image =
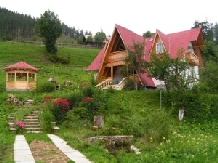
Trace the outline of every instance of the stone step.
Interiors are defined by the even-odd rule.
[[[40,125],[25,125],[25,127],[26,129],[31,128],[40,128]]]
[[[33,111],[32,110],[32,114],[38,114],[40,112],[37,110]]]
[[[24,119],[38,119],[38,115],[32,115],[34,116],[30,115],[26,115],[25,117],[24,115]]]
[[[15,126],[14,122],[10,122],[8,123],[9,127],[14,127]]]
[[[10,116],[9,115],[8,120],[14,120],[14,117]]]
[[[10,128],[9,128],[11,132],[16,133],[16,128],[12,127]]]
[[[41,124],[37,121],[31,122],[33,121],[24,121],[24,124],[27,125],[38,125]]]
[[[24,123],[35,122],[39,122],[38,119],[24,119],[23,123],[24,121]]]
[[[41,128],[25,128],[27,132],[28,131],[41,131]]]

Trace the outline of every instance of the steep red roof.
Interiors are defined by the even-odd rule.
[[[163,33],[159,30],[156,31],[156,34],[158,34],[163,42],[164,45],[167,51],[168,51],[172,58],[176,58],[178,50],[182,48],[185,50],[189,47],[188,46],[189,42],[197,40],[201,30],[200,28],[195,28],[193,29],[184,31],[176,33],[167,34],[167,35]],[[153,45],[154,39],[150,38],[145,39],[141,36],[131,31],[126,28],[116,24],[115,27],[120,35],[125,46],[132,46],[134,41],[142,43],[145,41],[145,54],[144,58],[146,61],[150,61],[150,57],[149,55]],[[89,67],[88,67],[86,71],[97,70],[99,70],[103,59],[106,47],[107,46],[105,46],[96,57]],[[151,77],[149,77],[147,73],[138,73],[140,78],[142,82],[148,86],[156,87],[154,86],[156,86],[154,81],[153,81]]]
[[[199,28],[194,28],[189,30],[178,32],[179,33],[174,33],[168,34],[166,35],[158,30],[157,31],[166,49],[169,53],[172,58],[176,58],[177,56],[178,50],[182,49],[186,51],[188,47],[189,42],[197,40],[199,35],[201,31],[201,29]]]
[[[38,69],[22,61],[20,62],[18,62],[12,65],[8,66],[4,68],[3,69],[7,71],[7,70],[16,69],[24,69],[29,70],[38,71]]]
[[[120,37],[121,37],[123,41],[125,46],[133,46],[133,41],[139,42],[142,43],[144,42],[144,37],[141,36],[137,34],[126,28],[116,24],[115,27],[120,35]]]
[[[139,75],[141,82],[147,86],[154,87],[156,86],[151,77],[149,77],[147,72],[141,73],[142,72],[137,72],[138,76]]]
[[[86,71],[90,71],[99,70],[101,65],[102,60],[104,55],[105,49],[103,48],[99,53],[94,60],[88,67],[86,70]]]
[[[148,62],[150,62],[150,55],[149,55],[152,48],[153,40],[153,38],[149,37],[151,38],[146,38],[145,44],[145,48],[144,51],[145,49],[144,53],[145,55],[144,54],[144,59]]]

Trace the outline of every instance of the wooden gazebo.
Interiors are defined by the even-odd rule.
[[[32,90],[36,85],[37,75],[38,69],[26,63],[21,61],[9,66],[5,67],[4,69],[6,72],[6,90],[9,91],[25,91]]]

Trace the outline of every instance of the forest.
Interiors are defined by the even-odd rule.
[[[1,16],[0,23],[0,40],[6,41],[15,40],[19,41],[24,39],[31,40],[32,38],[33,42],[36,35],[36,27],[38,19],[39,18],[31,17],[30,15],[17,13],[18,12],[11,11],[5,8],[0,8],[0,18]],[[83,37],[83,35],[91,35],[91,31],[85,31],[77,29],[74,27],[70,27],[66,25],[62,22],[62,35],[68,37],[72,38],[76,40]]]

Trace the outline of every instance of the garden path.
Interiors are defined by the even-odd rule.
[[[25,135],[16,135],[15,141],[14,144],[14,159],[15,163],[35,163],[35,161],[32,155],[32,153],[28,144],[24,136]],[[52,141],[68,158],[76,163],[91,163],[84,155],[77,150],[71,148],[64,140],[57,136],[53,134],[47,134],[48,136]]]

